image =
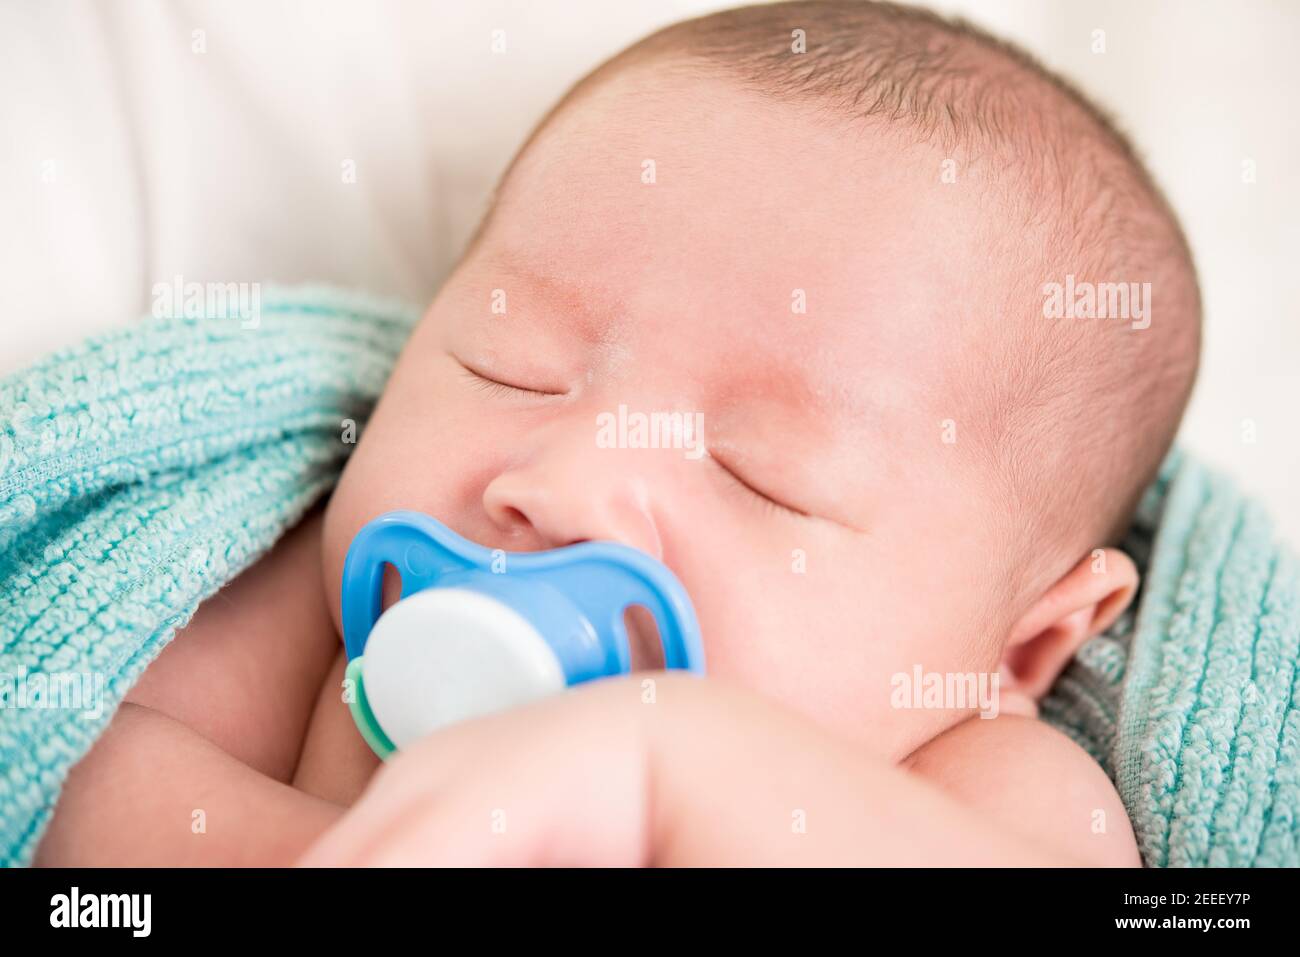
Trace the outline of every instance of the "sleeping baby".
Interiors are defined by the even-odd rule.
[[[1200,301],[1190,254],[1173,214],[1123,138],[1082,96],[1011,46],[920,10],[857,1],[746,7],[674,25],[634,45],[581,80],[533,132],[510,166],[470,247],[414,331],[333,495],[250,570],[204,604],[133,689],[101,740],[72,773],[37,858],[44,864],[797,863],[1140,863],[1123,804],[1101,767],[1037,716],[1037,703],[1084,642],[1110,627],[1138,589],[1134,562],[1115,548],[1173,439],[1198,367]],[[429,734],[382,766],[356,731],[345,700],[339,614],[343,557],[360,528],[392,509],[419,510],[488,548],[530,552],[598,539],[626,544],[666,564],[684,584],[699,614],[708,678],[656,671],[654,628],[633,621],[634,673]],[[702,424],[700,455],[600,441],[598,424],[620,411],[678,413]],[[985,693],[953,699],[954,675]]]

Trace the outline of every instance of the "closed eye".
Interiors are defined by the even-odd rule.
[[[549,396],[564,395],[563,391],[554,391],[534,388],[500,380],[491,377],[473,368],[461,360],[457,359],[462,368],[465,375],[475,387],[492,394],[502,395],[521,394],[528,394],[540,396]]]
[[[745,479],[737,472],[711,453],[710,457],[729,478],[736,484],[758,499],[769,508],[773,508],[803,518],[814,518],[811,514],[787,504],[762,491]]]

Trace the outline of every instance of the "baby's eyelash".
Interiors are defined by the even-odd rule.
[[[507,384],[483,377],[469,370],[465,370],[464,374],[474,388],[493,395],[517,395],[521,391]]]
[[[777,511],[800,518],[813,518],[810,514],[788,505],[773,498],[752,485],[714,456],[710,455],[712,459],[731,480],[732,484],[748,492],[751,499],[757,499],[766,511]]]
[[[484,375],[461,363],[463,374],[469,379],[474,387],[491,394],[507,396],[520,394],[542,396],[554,396],[562,393],[552,392],[534,389],[496,380]]]

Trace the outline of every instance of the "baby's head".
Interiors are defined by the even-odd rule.
[[[837,1],[745,8],[677,25],[646,39],[582,80],[534,132],[504,177],[487,220],[413,335],[328,508],[325,571],[337,615],[339,577],[348,543],[363,524],[388,509],[421,509],[486,546],[529,551],[591,539],[617,540],[659,557],[684,581],[700,616],[710,674],[750,686],[898,758],[968,713],[951,700],[938,709],[899,709],[897,675],[1000,674],[1003,708],[1040,696],[1082,641],[1106,626],[1125,606],[1137,581],[1131,562],[1113,548],[1172,440],[1196,372],[1200,298],[1180,227],[1123,140],[1091,106],[1024,56],[970,29],[913,9]],[[635,413],[700,415],[707,452],[645,447]],[[1089,284],[1103,284],[1099,300],[1116,318],[1086,318]],[[1047,318],[1061,298],[1070,318]]]

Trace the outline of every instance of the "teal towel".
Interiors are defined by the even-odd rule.
[[[29,863],[70,768],[87,752],[139,675],[204,599],[262,555],[334,482],[351,447],[347,419],[362,427],[418,314],[406,306],[331,289],[263,289],[257,327],[240,316],[147,320],[51,357],[0,382],[0,865]]]
[[[1087,643],[1043,704],[1042,716],[1086,748],[1112,776],[1133,824],[1147,866],[1300,866],[1300,699],[1296,685],[1300,656],[1300,574],[1294,554],[1276,540],[1266,513],[1226,479],[1176,451],[1146,494],[1124,546],[1145,573],[1137,607],[1106,634]]]

